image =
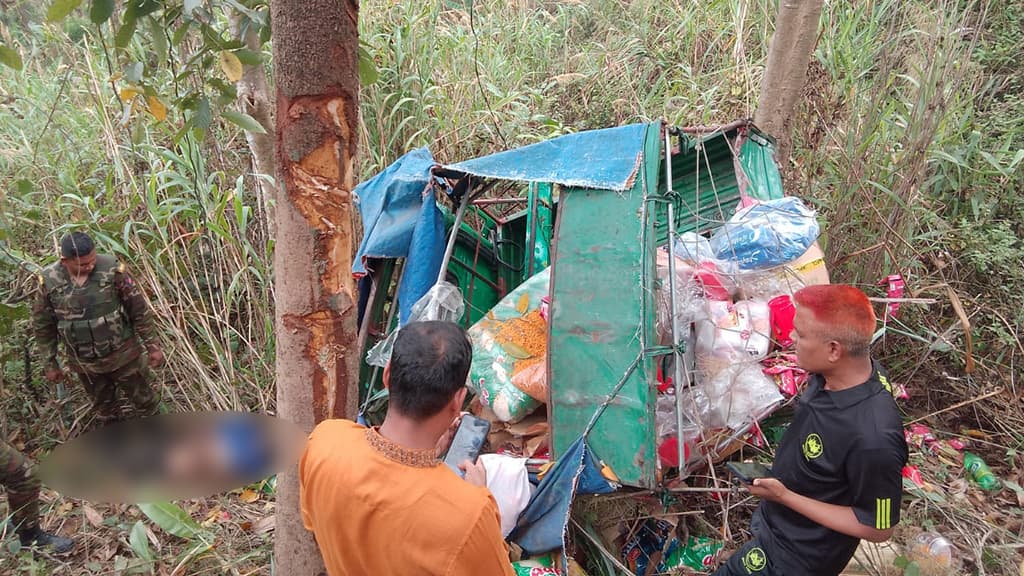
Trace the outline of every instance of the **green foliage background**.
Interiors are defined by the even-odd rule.
[[[253,127],[237,106],[232,62],[272,69],[268,5],[258,0],[65,1],[0,0],[0,318],[4,387],[0,397],[10,421],[45,446],[86,403],[77,395],[72,415],[51,409],[53,392],[33,370],[24,311],[35,268],[54,259],[56,238],[71,227],[84,227],[130,264],[149,291],[166,338],[170,361],[162,380],[165,394],[182,409],[273,409],[273,243],[251,158],[241,127]],[[901,272],[914,296],[937,299],[928,307],[909,305],[887,327],[879,352],[898,379],[909,384],[915,410],[938,410],[1002,384],[1006,393],[953,414],[949,424],[985,428],[997,445],[1018,451],[1024,443],[1019,402],[1024,318],[1024,62],[1024,0],[869,0],[826,3],[820,36],[794,126],[792,153],[784,167],[788,192],[808,199],[820,209],[833,277],[882,297],[881,277]],[[775,13],[774,0],[436,0],[420,2],[362,1],[360,177],[368,177],[411,148],[427,145],[441,161],[459,160],[580,130],[661,118],[677,125],[716,124],[754,115]],[[948,288],[956,294],[969,321],[976,371],[965,375],[967,340]],[[261,35],[262,50],[247,50],[231,30],[232,17]]]

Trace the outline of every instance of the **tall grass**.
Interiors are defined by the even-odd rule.
[[[9,104],[0,109],[0,184],[7,192],[3,200],[5,245],[39,266],[55,259],[57,238],[72,228],[90,231],[102,249],[123,259],[149,294],[168,354],[168,366],[160,372],[165,395],[177,408],[273,410],[273,322],[270,256],[272,248],[256,196],[255,176],[247,173],[247,151],[235,132],[224,130],[200,142],[189,134],[174,143],[175,126],[156,122],[141,109],[118,101],[111,89],[102,52],[85,38],[77,42],[52,29],[53,38],[25,36],[27,46],[34,40],[49,55],[29,60],[25,72],[0,71]],[[27,272],[7,270],[8,283],[18,283]]]

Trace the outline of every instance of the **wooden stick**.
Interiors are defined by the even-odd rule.
[[[869,301],[877,303],[903,303],[914,304],[929,305],[937,303],[938,299],[928,298],[892,298],[868,297]]]
[[[570,520],[584,536],[610,561],[627,576],[636,576],[633,572],[613,555],[609,552],[574,519]]]
[[[964,401],[908,422],[907,424],[913,424],[940,414],[960,408],[1000,394],[1005,390],[1001,386],[993,391],[976,398]]]

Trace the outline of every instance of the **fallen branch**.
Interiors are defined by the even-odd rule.
[[[906,424],[913,424],[930,418],[940,414],[961,408],[991,397],[1001,394],[1004,390],[1001,386],[991,392],[975,398],[961,402],[940,410],[931,413],[925,416],[920,417],[909,422]]]

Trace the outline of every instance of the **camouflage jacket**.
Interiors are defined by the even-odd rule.
[[[84,285],[78,287],[59,261],[45,267],[39,277],[39,288],[33,309],[33,323],[37,345],[42,355],[45,369],[57,367],[58,342],[63,343],[71,368],[76,371],[101,373],[115,370],[138,358],[141,353],[138,338],[150,349],[160,347],[149,307],[142,292],[125,270],[125,266],[112,256],[98,254],[95,268]]]

